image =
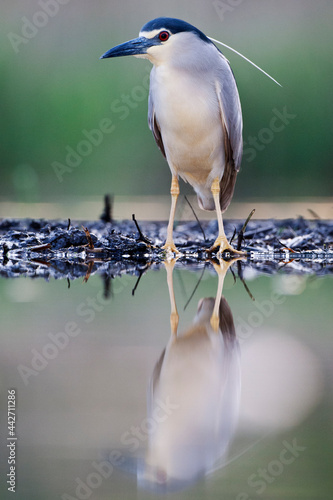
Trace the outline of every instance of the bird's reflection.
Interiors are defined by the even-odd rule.
[[[149,385],[148,417],[155,422],[149,435],[148,447],[144,461],[138,472],[138,481],[142,487],[160,491],[169,491],[181,489],[213,471],[217,464],[222,465],[237,422],[240,393],[240,353],[235,331],[232,313],[226,300],[222,295],[224,279],[231,262],[223,262],[213,265],[219,277],[216,298],[204,298],[199,301],[196,314],[191,325],[182,333],[178,335],[178,317],[173,286],[173,270],[175,261],[165,263],[171,306],[171,335],[168,343],[156,364]],[[169,411],[158,419],[157,417],[161,402],[169,402]]]

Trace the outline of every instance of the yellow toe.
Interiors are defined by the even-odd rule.
[[[231,246],[226,238],[227,237],[218,237],[212,246],[212,247],[209,248],[208,252],[210,253],[214,251],[215,249],[219,247],[219,250],[217,254],[218,258],[223,258],[223,254],[229,253],[231,257],[234,256],[243,256],[243,257],[247,255],[247,251],[240,251],[235,249]]]
[[[173,241],[166,241],[166,242],[162,247],[162,249],[169,253],[173,252],[172,253],[178,254],[180,253],[178,249],[176,247]]]

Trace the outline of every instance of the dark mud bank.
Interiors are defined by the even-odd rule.
[[[92,221],[74,222],[57,220],[31,219],[1,219],[0,224],[0,275],[7,277],[23,275],[34,277],[75,278],[100,271],[112,277],[124,273],[137,274],[147,267],[160,266],[165,258],[165,254],[161,248],[166,238],[166,222],[142,222],[128,221],[112,222]],[[225,228],[228,238],[233,238],[232,245],[237,248],[238,243],[249,255],[240,265],[255,267],[258,272],[273,272],[284,266],[287,272],[312,272],[318,274],[332,273],[333,261],[333,221],[309,220],[300,218],[283,220],[251,220],[246,227],[243,238],[238,238],[243,226],[243,221],[230,220],[225,222]],[[174,234],[175,243],[180,251],[179,265],[185,265],[197,268],[214,256],[207,253],[217,234],[217,221],[203,222],[201,228],[197,222],[182,222],[177,225]]]

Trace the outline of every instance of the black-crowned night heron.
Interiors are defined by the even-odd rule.
[[[177,198],[179,194],[178,177],[191,184],[197,194],[199,206],[205,210],[216,210],[219,234],[210,250],[219,248],[219,256],[226,250],[232,253],[239,253],[229,245],[224,231],[222,215],[229,205],[233,195],[237,174],[240,168],[243,147],[242,136],[242,115],[240,101],[235,79],[228,61],[207,36],[189,23],[173,18],[160,17],[145,24],[138,37],[115,47],[106,52],[101,58],[115,57],[129,55],[149,59],[154,65],[150,75],[150,85],[148,111],[148,121],[158,147],[166,158],[172,174],[171,193],[172,201],[166,241],[164,248],[169,252],[178,252],[173,240],[173,227]]]
[[[232,263],[223,261],[214,267],[219,277],[216,298],[204,298],[199,301],[197,311],[192,323],[179,336],[177,332],[178,317],[175,300],[172,275],[175,260],[165,262],[171,306],[171,335],[167,345],[155,366],[149,385],[148,398],[148,418],[155,421],[149,436],[148,448],[143,466],[139,472],[139,482],[144,487],[165,491],[183,488],[217,468],[224,466],[227,460],[227,451],[238,420],[241,375],[239,346],[237,341],[232,313],[226,299],[222,296],[223,284],[226,273]],[[153,418],[159,411],[160,401],[170,401],[172,408],[164,418]]]

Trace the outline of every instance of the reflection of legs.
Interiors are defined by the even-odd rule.
[[[241,252],[235,249],[229,244],[224,231],[223,221],[221,208],[220,203],[220,182],[219,178],[215,178],[212,184],[211,191],[213,195],[217,217],[218,223],[218,228],[219,234],[213,245],[209,250],[211,251],[220,246],[219,255],[221,255],[225,251],[229,251],[230,253],[240,255],[246,255],[246,252]]]
[[[172,199],[171,206],[169,221],[167,231],[167,237],[165,245],[162,248],[168,251],[173,251],[171,252],[179,253],[174,243],[173,238],[173,227],[176,208],[177,200],[179,193],[179,185],[177,176],[172,176],[171,190],[170,191]]]
[[[215,300],[214,309],[210,321],[212,327],[215,332],[218,332],[219,328],[219,309],[222,295],[224,280],[227,272],[229,268],[232,264],[238,260],[242,259],[242,257],[238,257],[229,261],[221,260],[219,264],[212,263],[216,272],[218,275],[218,287]]]
[[[165,261],[164,264],[166,269],[167,275],[167,281],[169,293],[171,307],[170,322],[171,328],[171,332],[173,335],[177,335],[177,333],[179,318],[176,305],[173,284],[173,270],[177,259],[173,259],[170,261]]]

